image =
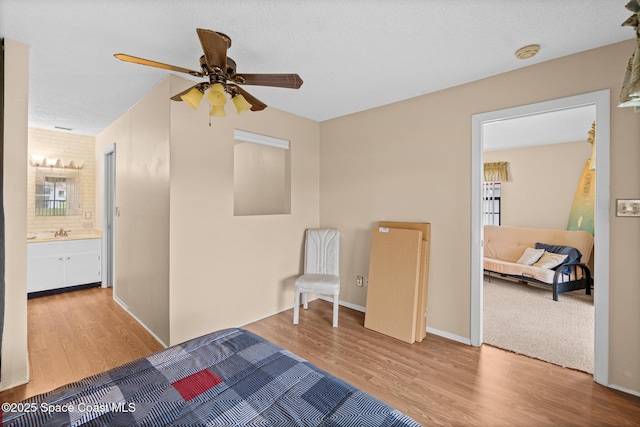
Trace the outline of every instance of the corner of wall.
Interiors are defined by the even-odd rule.
[[[4,145],[3,166],[5,181],[12,184],[4,186],[5,241],[5,311],[2,350],[2,374],[0,389],[10,388],[27,382],[29,378],[27,346],[26,254],[26,190],[28,103],[29,46],[5,39],[4,126]]]

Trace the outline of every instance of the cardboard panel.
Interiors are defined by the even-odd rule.
[[[419,273],[421,264],[422,232],[417,230],[398,229],[376,226],[373,230],[370,257],[369,280],[365,318],[365,327],[409,343],[414,343],[416,334],[416,321],[418,294],[418,290],[420,282]]]
[[[420,284],[418,292],[418,307],[416,317],[416,333],[415,340],[421,342],[426,336],[426,324],[427,320],[426,315],[428,296],[429,257],[430,257],[430,223],[404,222],[381,221],[378,226],[393,228],[418,230],[422,232],[422,255],[420,273]]]

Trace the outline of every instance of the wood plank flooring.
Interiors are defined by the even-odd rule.
[[[0,402],[16,402],[115,367],[147,355],[163,347],[134,319],[123,310],[112,298],[112,289],[91,288],[31,299],[27,301],[29,365],[31,381],[27,384],[0,392]]]
[[[594,382],[592,376],[585,373],[561,367],[485,345],[479,348],[469,346],[429,334],[422,343],[408,344],[364,328],[364,314],[341,306],[339,328],[332,328],[331,302],[317,300],[310,303],[309,310],[300,310],[299,326],[292,325],[292,311],[288,310],[244,327],[294,352],[314,364],[388,403],[425,425],[486,426],[623,426],[640,425],[640,398],[601,386]]]
[[[423,342],[410,345],[364,328],[364,314],[341,306],[339,328],[332,328],[332,305],[325,301],[317,300],[310,303],[310,310],[300,310],[300,325],[292,325],[292,309],[244,326],[250,330],[294,352],[320,367],[385,401],[425,425],[486,426],[567,426],[640,425],[640,398],[600,386],[589,375],[487,346],[475,348],[429,334]],[[149,354],[162,347],[143,328],[113,301],[110,290],[96,288],[29,300],[28,305],[30,362],[32,382],[0,393],[0,402],[15,402]]]

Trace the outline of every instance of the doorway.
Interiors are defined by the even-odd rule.
[[[609,225],[610,111],[610,90],[594,92],[479,114],[472,116],[472,163],[471,216],[472,225],[471,246],[472,253],[471,260],[471,345],[480,346],[483,342],[482,336],[483,302],[482,285],[483,281],[482,254],[482,207],[483,125],[492,122],[519,117],[523,117],[588,105],[596,105],[596,156],[599,170],[595,190],[595,233],[597,240],[594,249],[594,282],[598,284],[594,289],[595,332],[594,381],[608,386],[609,310],[609,264],[608,260],[609,246]]]
[[[102,255],[102,288],[113,287],[115,274],[114,268],[115,250],[115,148],[115,144],[106,148],[103,153],[104,177],[103,193],[104,201],[103,224]]]

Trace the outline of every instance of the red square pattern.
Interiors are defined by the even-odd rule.
[[[222,382],[222,379],[208,369],[203,370],[182,379],[172,383],[173,387],[179,392],[185,401],[188,401],[203,393]]]

